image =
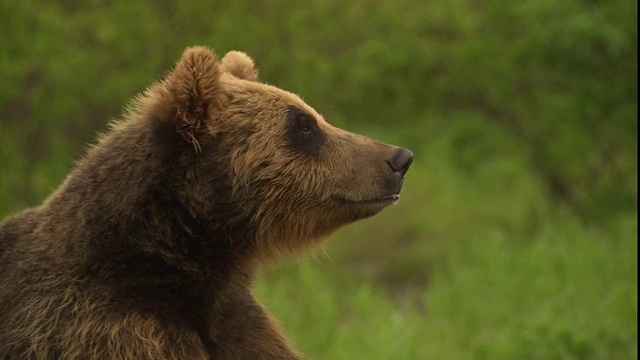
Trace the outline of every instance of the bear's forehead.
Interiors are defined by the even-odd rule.
[[[249,81],[233,78],[225,80],[225,86],[231,97],[248,101],[256,106],[260,106],[282,108],[283,110],[295,107],[315,117],[318,121],[325,122],[323,117],[313,108],[304,102],[298,95],[271,85],[264,83]]]

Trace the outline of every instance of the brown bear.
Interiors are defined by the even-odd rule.
[[[245,53],[230,51],[221,61],[208,48],[188,48],[170,74],[143,93],[77,165],[63,183],[44,203],[6,220],[0,227],[0,359],[300,359],[263,306],[256,300],[250,288],[256,269],[267,260],[316,244],[339,226],[374,215],[398,199],[404,176],[412,160],[412,152],[330,126],[323,117],[293,94],[260,82],[252,61]]]

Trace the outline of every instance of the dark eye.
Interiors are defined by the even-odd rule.
[[[326,141],[326,137],[324,133],[317,123],[316,120],[312,115],[292,106],[288,111],[287,118],[287,131],[288,143],[292,148],[313,158],[319,159],[321,150]]]
[[[298,129],[301,134],[306,135],[310,134],[314,129],[315,127],[315,120],[309,117],[308,115],[304,114],[300,114],[297,119],[298,125]]]

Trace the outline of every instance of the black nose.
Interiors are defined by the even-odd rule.
[[[410,150],[403,148],[399,148],[394,154],[387,162],[393,171],[399,173],[403,175],[407,172],[412,162],[413,158],[413,154]]]

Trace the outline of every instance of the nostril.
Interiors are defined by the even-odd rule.
[[[387,162],[393,171],[401,173],[403,176],[407,172],[412,162],[413,158],[413,154],[410,150],[403,148],[399,148],[394,154],[391,159],[387,160]]]

